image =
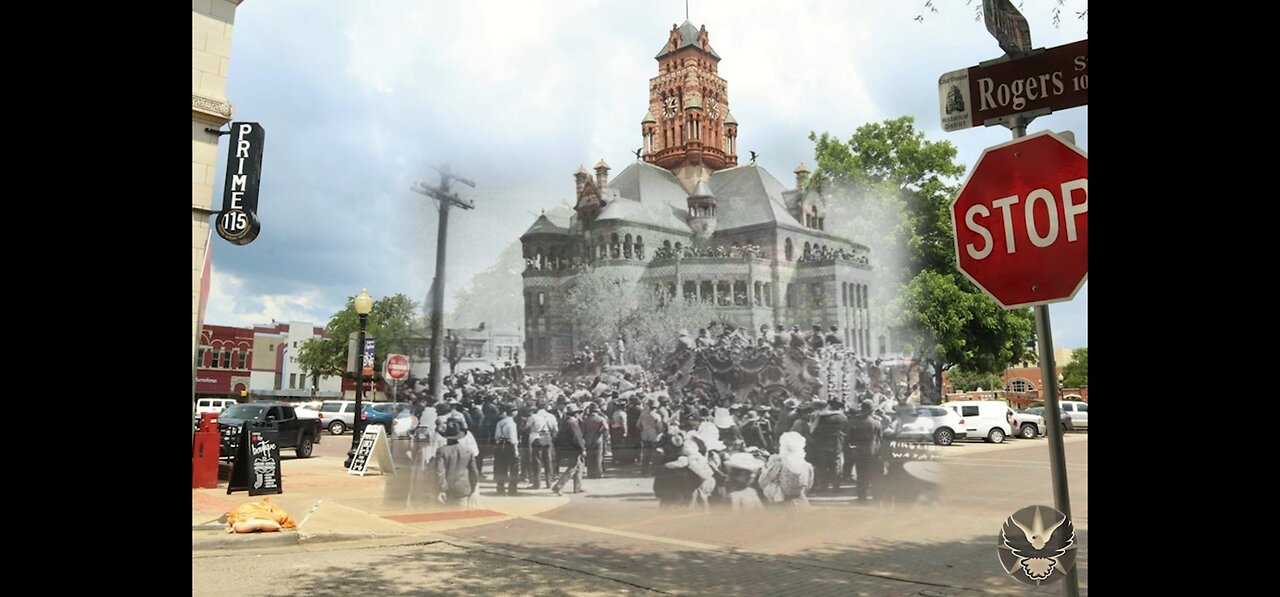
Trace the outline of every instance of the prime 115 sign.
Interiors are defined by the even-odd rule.
[[[245,245],[253,241],[260,233],[260,222],[256,214],[258,201],[265,131],[258,122],[232,123],[230,137],[223,204],[216,220],[216,228],[219,235],[232,244]]]

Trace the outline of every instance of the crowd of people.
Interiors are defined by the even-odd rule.
[[[848,261],[863,264],[868,264],[869,260],[866,254],[856,252],[841,248],[834,249],[824,246],[821,246],[806,252],[800,257],[799,262],[822,261],[837,260]]]
[[[555,375],[519,375],[515,366],[489,372],[470,372],[444,378],[444,399],[434,405],[412,393],[402,398],[414,401],[411,452],[423,493],[451,505],[473,505],[481,475],[489,462],[500,496],[545,488],[559,495],[568,486],[572,492],[583,492],[585,480],[615,475],[652,476],[654,495],[662,506],[705,508],[720,504],[740,510],[774,505],[806,505],[810,494],[835,491],[852,482],[860,500],[876,499],[881,478],[894,475],[894,464],[881,447],[910,422],[908,405],[919,396],[904,385],[894,388],[860,384],[854,395],[831,400],[789,398],[780,405],[734,403],[734,397],[670,391],[661,378],[634,367],[578,380]],[[725,327],[714,337],[703,328],[695,341],[683,333],[679,343],[696,351],[724,345],[748,346],[755,344],[812,349],[839,343],[836,332],[769,331],[765,325],[755,340],[742,330]]]
[[[700,248],[689,246],[668,247],[664,246],[654,250],[653,260],[685,259],[703,257],[734,258],[766,258],[763,248],[755,244],[746,245],[732,245],[727,247],[718,245]]]

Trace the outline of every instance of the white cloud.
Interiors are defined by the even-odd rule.
[[[318,291],[309,291],[300,295],[266,294],[246,296],[243,280],[233,275],[219,272],[219,268],[213,265],[211,275],[211,287],[204,322],[208,324],[246,327],[269,322],[308,321],[324,325],[331,314],[319,308]]]
[[[245,2],[237,12],[227,93],[241,118],[263,122],[268,132],[262,200],[263,234],[253,245],[215,252],[215,260],[226,273],[222,314],[238,321],[263,321],[294,310],[321,321],[363,286],[380,296],[401,292],[421,301],[434,275],[436,217],[433,202],[408,190],[414,181],[436,182],[426,164],[446,162],[478,184],[458,193],[477,202],[475,211],[458,212],[450,221],[448,300],[529,226],[535,214],[572,198],[572,171],[603,158],[620,172],[641,142],[639,121],[648,103],[648,79],[657,74],[654,58],[673,25],[684,21],[684,6],[675,0],[515,0],[505,1],[387,0],[365,3],[312,0]],[[759,151],[761,164],[787,183],[797,162],[814,163],[809,130],[846,137],[862,123],[910,114],[931,139],[946,139],[958,146],[960,162],[971,165],[983,148],[1009,139],[1004,128],[974,129],[946,134],[939,130],[936,81],[940,74],[999,56],[997,45],[963,2],[938,2],[941,12],[916,23],[923,1],[699,0],[690,3],[690,21],[707,29],[728,86],[730,110],[740,123],[740,153]],[[1055,46],[1087,37],[1087,23],[1073,19],[1073,0],[1060,29],[1052,27],[1050,2],[1024,7],[1037,46]],[[1087,149],[1087,109],[1074,109],[1039,119],[1031,128],[1072,129]],[[1087,295],[1064,306],[1072,315],[1087,314]]]

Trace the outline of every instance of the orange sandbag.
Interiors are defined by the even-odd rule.
[[[237,522],[230,526],[229,532],[238,533],[269,532],[276,532],[281,531],[281,525],[274,520],[262,519],[255,519],[253,520]]]
[[[278,524],[280,528],[296,528],[297,524],[286,512],[270,502],[269,498],[263,497],[260,502],[252,502],[244,504],[227,513],[227,519],[230,530],[234,530],[236,523],[258,520],[266,520],[273,521]]]

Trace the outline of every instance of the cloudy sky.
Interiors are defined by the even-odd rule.
[[[436,221],[434,202],[409,190],[415,181],[438,182],[428,164],[447,162],[478,185],[458,192],[478,205],[474,211],[455,211],[450,219],[448,295],[486,267],[529,226],[540,210],[573,202],[573,170],[603,158],[618,172],[633,160],[657,55],[673,25],[685,20],[683,0],[530,0],[345,2],[313,0],[249,0],[237,10],[227,93],[238,120],[262,122],[267,134],[259,210],[263,231],[254,243],[239,248],[214,237],[213,280],[207,323],[234,325],[298,319],[322,323],[363,286],[376,297],[400,292],[422,301],[433,277]],[[935,0],[940,12],[916,21],[925,1],[689,0],[690,21],[707,27],[728,87],[728,104],[740,124],[739,153],[758,152],[760,164],[788,185],[797,162],[814,163],[809,131],[826,131],[846,139],[860,124],[911,114],[929,138],[954,142],[961,162],[970,167],[984,148],[1010,139],[1008,130],[996,127],[941,132],[936,82],[940,75],[1002,54],[965,0]],[[1074,18],[1085,2],[1067,0],[1060,28],[1052,25],[1053,0],[1025,0],[1024,8],[1036,47],[1051,47],[1087,38],[1087,22]],[[1051,307],[1056,346],[1087,346],[1087,285],[1073,301]],[[1073,130],[1079,146],[1088,149],[1087,106],[1037,119],[1028,130]],[[213,204],[221,205],[220,183]]]

